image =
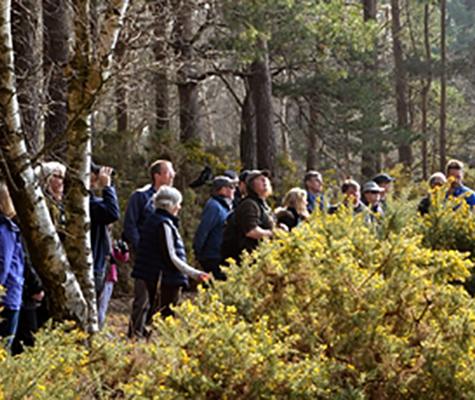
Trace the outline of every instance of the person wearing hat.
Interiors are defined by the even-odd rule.
[[[324,210],[323,186],[323,181],[322,176],[319,172],[312,170],[307,171],[304,177],[304,186],[307,193],[307,209],[309,213],[312,213],[317,206],[320,210]]]
[[[418,206],[418,211],[421,216],[428,215],[431,204],[431,193],[446,184],[447,180],[445,175],[441,172],[436,172],[429,177],[428,184],[430,189],[428,194],[422,198]]]
[[[384,212],[382,208],[380,203],[382,194],[384,191],[384,189],[380,187],[377,183],[373,181],[369,181],[364,184],[362,192],[363,196],[362,202],[371,210],[373,214],[372,219],[373,219],[375,215],[383,216]]]
[[[383,209],[386,208],[386,203],[387,197],[391,189],[392,183],[396,180],[388,174],[386,173],[380,173],[373,178],[372,181],[376,183],[379,187],[383,189],[383,191],[381,194],[381,198],[380,203]]]
[[[340,204],[333,205],[329,207],[328,214],[334,214],[339,211],[342,205],[353,210],[353,214],[355,215],[363,212],[367,212],[367,207],[362,203],[361,198],[361,189],[359,183],[352,179],[346,179],[341,186],[341,191],[343,195],[343,202]]]
[[[203,210],[201,217],[200,223],[195,233],[193,244],[193,248],[197,259],[204,271],[212,273],[215,279],[222,280],[227,278],[220,268],[221,256],[220,251],[223,235],[224,224],[231,210],[237,181],[224,175],[215,177],[212,182],[212,193]]]
[[[182,196],[177,189],[163,184],[153,197],[154,211],[143,224],[132,275],[135,280],[134,291],[134,298],[129,328],[129,337],[142,337],[147,336],[146,325],[150,324],[153,316],[158,311],[162,317],[172,316],[173,312],[170,307],[179,301],[181,288],[188,286],[188,277],[200,281],[205,281],[209,279],[209,275],[190,266],[187,262],[185,246],[178,229],[179,222],[178,215],[181,208]]]
[[[91,162],[90,187],[90,215],[91,225],[90,229],[94,271],[94,276],[96,293],[99,298],[104,284],[106,271],[106,259],[111,250],[111,242],[109,234],[108,225],[116,221],[120,218],[120,212],[118,200],[116,192],[111,180],[113,169],[107,166],[99,166]],[[101,192],[101,197],[96,194],[97,190]]]
[[[235,211],[235,217],[237,233],[237,254],[239,254],[244,250],[251,251],[255,249],[261,239],[272,237],[273,221],[270,208],[265,201],[272,193],[272,186],[269,178],[270,174],[267,170],[251,170],[246,177],[246,186],[247,196],[240,202]]]

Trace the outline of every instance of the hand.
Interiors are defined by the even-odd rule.
[[[113,171],[112,167],[104,166],[100,168],[100,169],[98,177],[99,185],[102,187],[110,186],[111,184],[111,176]]]
[[[33,300],[38,301],[36,302],[41,302],[43,300],[44,296],[44,291],[39,291],[41,292],[36,293],[31,296]]]
[[[211,279],[211,275],[207,273],[200,273],[198,276],[198,281],[201,282],[205,282]]]

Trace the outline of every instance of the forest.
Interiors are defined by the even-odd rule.
[[[469,281],[475,260],[475,220],[469,205],[446,202],[441,193],[433,196],[434,204],[428,216],[417,216],[417,202],[427,191],[427,179],[454,158],[464,161],[468,187],[475,179],[470,170],[475,164],[475,1],[467,0],[0,0],[0,173],[7,184],[31,261],[43,281],[54,321],[39,331],[34,347],[15,357],[0,349],[0,398],[192,398],[459,399],[475,397],[475,319],[472,300],[461,283]],[[321,171],[328,201],[338,201],[341,181],[351,178],[363,183],[385,170],[397,179],[385,218],[375,226],[367,226],[362,218],[344,212],[334,216],[315,211],[306,223],[291,232],[281,232],[229,267],[229,281],[210,283],[206,290],[201,287],[176,308],[176,317],[154,320],[154,335],[146,342],[125,339],[127,327],[99,330],[91,251],[89,201],[91,161],[112,167],[122,218],[113,226],[113,235],[120,238],[127,201],[134,190],[149,182],[148,167],[156,159],[171,160],[176,170],[175,185],[183,195],[181,232],[193,265],[192,239],[209,192],[207,187],[189,187],[207,165],[215,176],[227,170],[269,170],[274,190],[270,203],[275,209],[288,189],[302,185],[306,170]],[[35,169],[46,161],[58,161],[67,167],[64,197],[65,235],[59,235]],[[120,264],[117,295],[131,300],[130,265]]]

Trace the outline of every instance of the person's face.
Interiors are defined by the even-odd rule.
[[[182,207],[181,202],[179,203],[175,206],[172,208],[171,213],[173,216],[177,216],[179,213]]]
[[[347,201],[351,204],[356,205],[359,203],[360,199],[360,192],[358,188],[354,187],[349,187],[345,194],[345,197]]]
[[[265,198],[269,196],[271,194],[272,190],[270,181],[266,176],[262,175],[260,175],[254,179],[252,183],[253,187],[254,190],[259,197]]]
[[[447,173],[447,177],[448,179],[452,178],[453,182],[452,186],[459,186],[462,184],[463,180],[463,170],[459,169],[449,169]]]
[[[436,179],[432,182],[431,183],[431,189],[439,188],[443,186],[445,183],[446,182],[442,179]]]
[[[160,173],[155,174],[155,183],[157,187],[164,185],[172,186],[174,181],[175,173],[173,166],[171,164],[165,163],[166,164],[162,164],[160,169]]]
[[[369,204],[373,206],[377,204],[380,201],[381,197],[381,193],[376,191],[370,191],[364,193],[365,198],[368,203]]]
[[[315,193],[319,193],[321,192],[323,187],[323,182],[322,184],[321,180],[316,177],[311,177],[306,181],[307,187],[307,189],[311,192]]]
[[[384,198],[389,192],[391,188],[391,182],[386,182],[378,184],[383,190],[382,194],[381,192],[381,197]]]
[[[49,189],[50,191],[53,195],[61,197],[63,193],[64,189],[64,176],[59,171],[55,171],[51,176],[49,182]]]

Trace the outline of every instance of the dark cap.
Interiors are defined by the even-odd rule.
[[[246,179],[250,172],[249,170],[245,169],[246,170],[242,170],[239,176],[239,181],[242,182],[246,182]]]
[[[377,183],[373,181],[369,181],[364,184],[362,190],[363,193],[370,192],[376,192],[380,193],[384,191],[384,189],[380,187]]]
[[[377,175],[373,178],[373,181],[377,183],[378,185],[386,183],[390,183],[396,180],[388,174],[386,173],[382,173]]]
[[[306,172],[304,178],[304,182],[305,182],[312,178],[316,178],[321,182],[323,182],[322,176],[320,172],[313,170],[311,170]]]
[[[224,170],[223,176],[230,178],[230,179],[236,183],[237,183],[239,179],[237,173],[233,170],[226,170],[225,172]]]
[[[249,187],[252,183],[253,180],[260,176],[264,176],[268,178],[271,176],[270,171],[266,170],[250,170],[246,178],[246,185]]]
[[[218,190],[222,188],[223,187],[234,187],[236,182],[228,177],[229,176],[218,176],[214,178],[212,182],[212,186],[213,190]]]

